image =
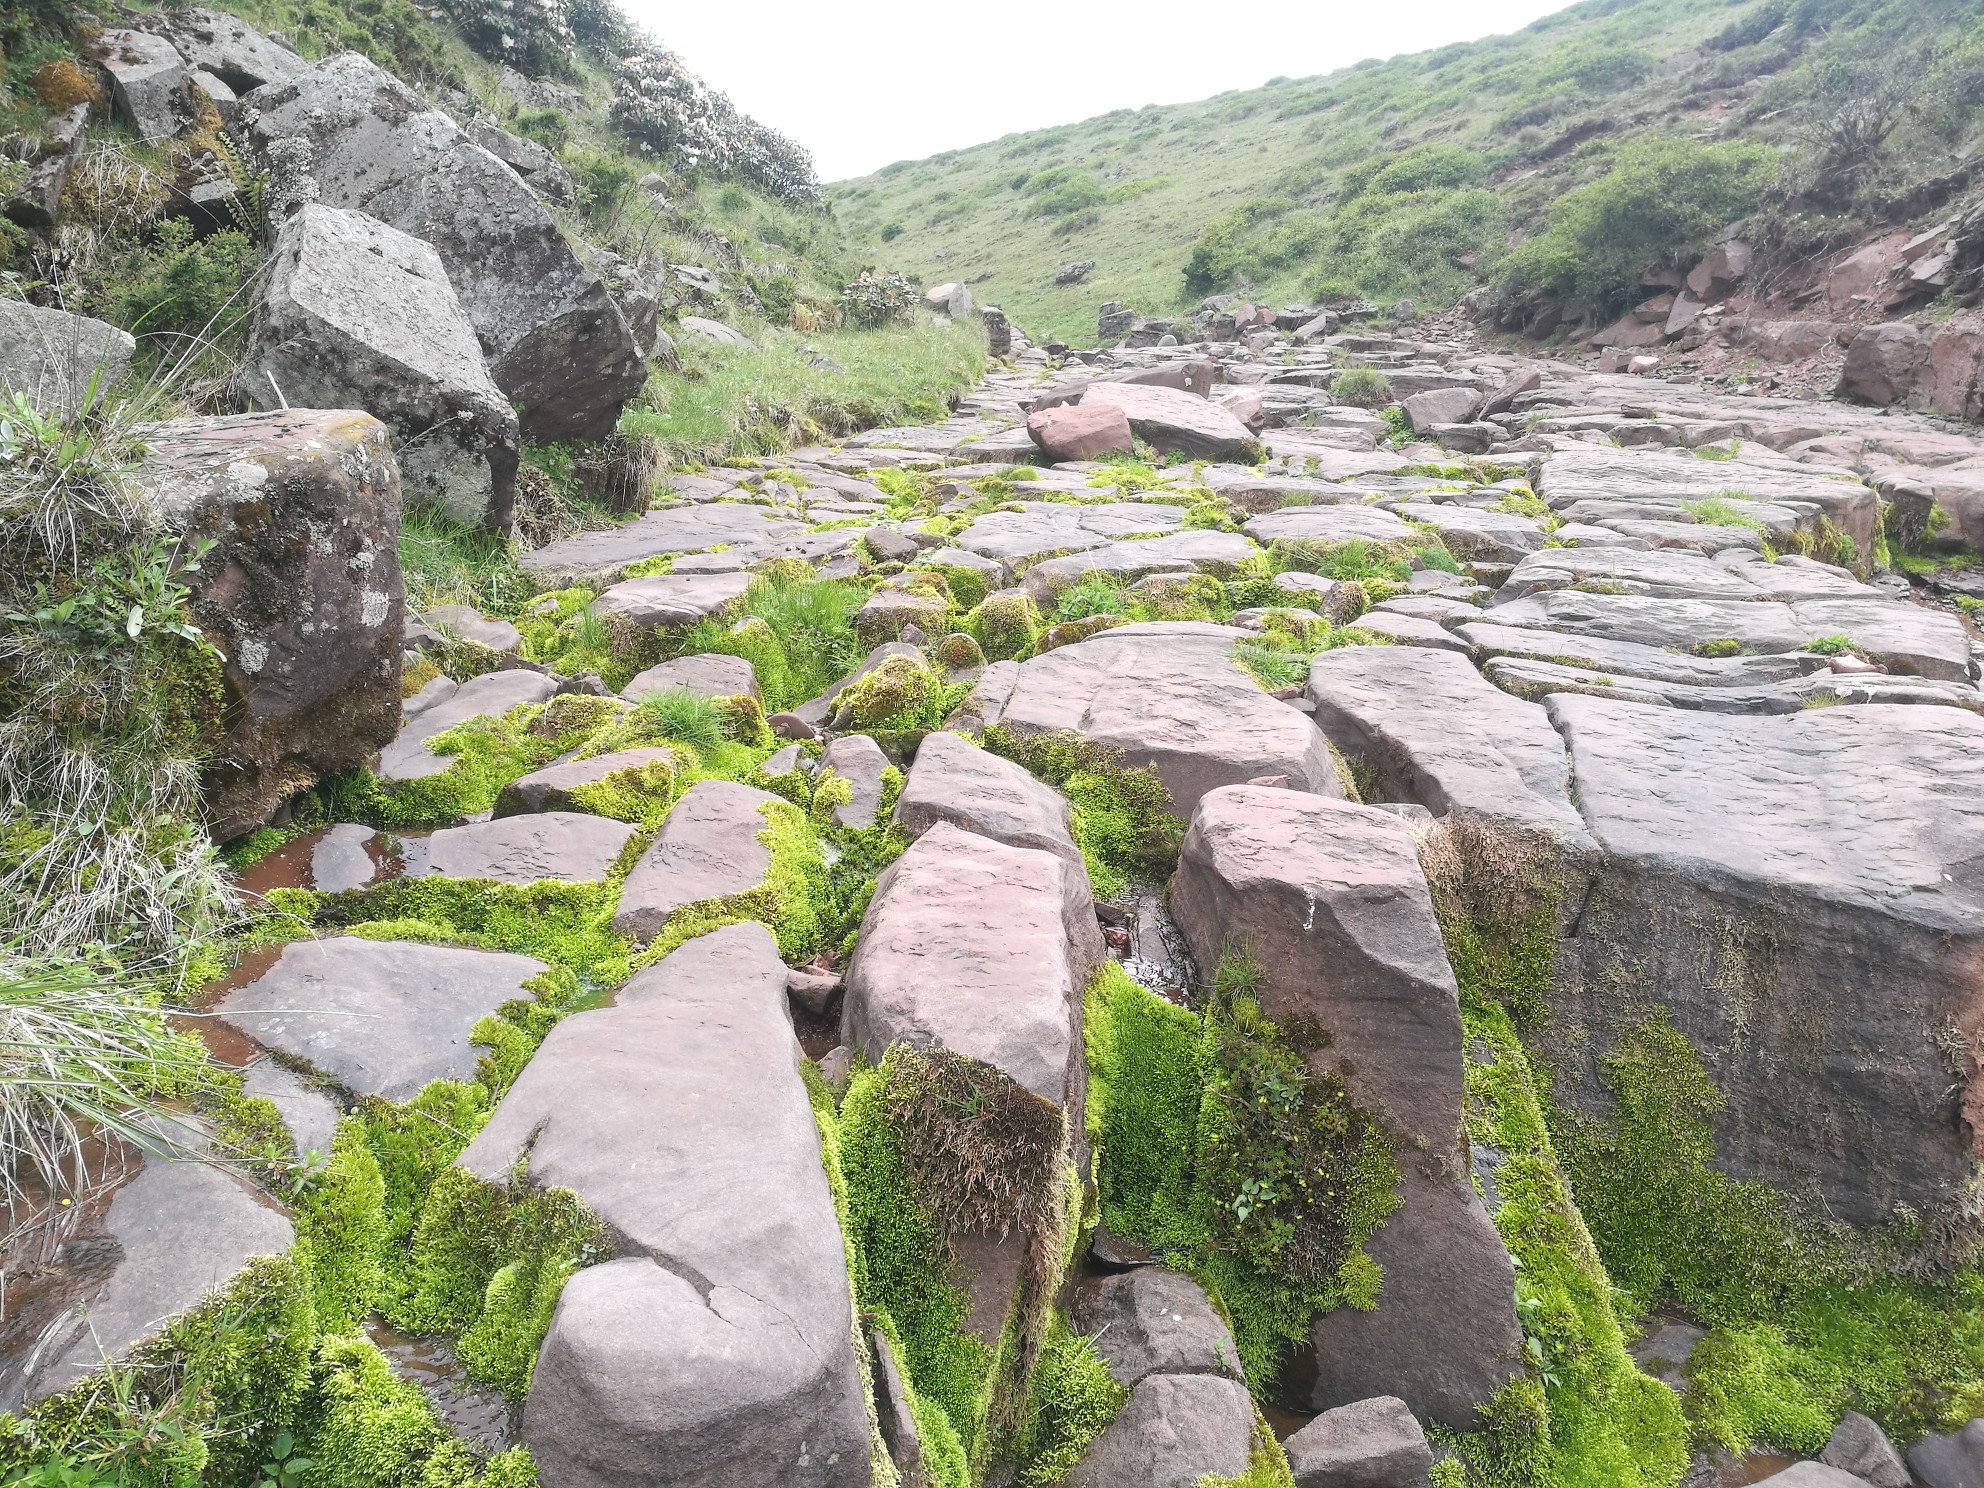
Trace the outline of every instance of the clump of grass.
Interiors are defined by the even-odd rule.
[[[692,746],[700,752],[717,749],[726,742],[724,715],[715,701],[685,687],[675,687],[645,698],[637,707],[634,725],[661,737]]]
[[[1380,408],[1392,402],[1392,391],[1389,379],[1375,368],[1360,365],[1345,368],[1332,378],[1329,390],[1332,398],[1337,404],[1370,409]]]
[[[752,662],[767,709],[781,712],[818,696],[855,667],[866,650],[853,629],[853,618],[867,596],[861,585],[837,580],[819,580],[793,573],[773,572],[754,578],[743,602],[744,620],[733,624],[707,619],[683,634],[678,655],[718,653],[741,656]]]

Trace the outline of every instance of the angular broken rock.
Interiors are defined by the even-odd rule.
[[[1099,381],[1084,390],[1079,406],[1083,408],[1112,407],[1122,410],[1133,433],[1159,451],[1180,453],[1196,458],[1252,463],[1259,460],[1263,449],[1253,433],[1228,409],[1200,395],[1168,387]]]
[[[1134,443],[1128,418],[1119,406],[1100,404],[1088,407],[1072,404],[1040,409],[1028,414],[1026,430],[1049,463],[1099,459],[1112,454],[1130,453]]]
[[[850,801],[833,808],[832,819],[837,826],[862,831],[873,825],[880,808],[885,785],[884,775],[891,767],[887,757],[873,738],[865,734],[839,735],[828,743],[820,759],[818,781],[829,769],[836,776],[847,781],[850,789]]]
[[[661,931],[672,913],[694,903],[733,897],[761,887],[771,866],[770,846],[760,839],[769,826],[763,808],[783,802],[779,796],[729,781],[707,780],[694,784],[674,806],[657,837],[626,878],[612,925],[613,932],[645,942]]]
[[[1245,1386],[1234,1380],[1207,1374],[1154,1374],[1140,1382],[1115,1420],[1092,1442],[1082,1460],[1064,1479],[1069,1488],[1194,1488],[1204,1477],[1234,1478],[1246,1470],[1254,1432],[1254,1408]]]
[[[879,878],[846,974],[845,1041],[877,1064],[892,1045],[948,1049],[991,1066],[1050,1104],[1071,1106],[1079,1089],[1081,991],[1104,953],[1086,878],[1078,866],[1055,854],[1005,845],[938,821]]]
[[[519,412],[523,433],[539,442],[598,439],[612,433],[621,407],[643,387],[647,373],[627,323],[600,279],[582,264],[534,193],[510,167],[472,142],[446,114],[425,104],[412,90],[358,53],[344,52],[260,89],[245,101],[252,145],[265,159],[278,140],[306,139],[313,149],[310,172],[326,205],[357,210],[433,245],[488,356],[490,377]]]
[[[1911,1488],[1908,1468],[1893,1443],[1879,1425],[1859,1412],[1847,1411],[1833,1431],[1818,1460],[1825,1465],[1855,1475],[1873,1488]]]
[[[1285,1440],[1284,1447],[1296,1488],[1425,1488],[1434,1458],[1422,1428],[1402,1399],[1379,1395],[1322,1412]]]
[[[938,731],[923,738],[896,804],[893,819],[913,838],[942,821],[967,831],[1012,846],[1052,852],[1078,865],[1081,855],[1072,840],[1067,799],[1020,766],[980,748],[958,734]]]
[[[388,430],[363,413],[296,411],[288,413],[182,420],[142,427],[144,454],[129,478],[148,491],[184,552],[209,539],[215,546],[177,575],[192,590],[192,619],[222,656],[226,736],[207,761],[204,776],[213,834],[224,840],[261,824],[291,793],[354,768],[392,740],[400,725],[403,594],[398,558],[400,488]]]
[[[163,37],[130,29],[112,28],[99,31],[91,53],[110,78],[117,107],[145,143],[158,143],[173,138],[193,123],[196,115],[190,70],[177,50]]]
[[[1717,1168],[1736,1178],[1760,1180],[1849,1225],[1873,1226],[1904,1204],[1923,1217],[1924,1235],[1955,1214],[1975,1154],[1967,1129],[1984,1116],[1984,1086],[1974,1057],[1953,1072],[1938,1027],[1975,1028],[1967,977],[1984,950],[1973,865],[1984,855],[1984,820],[1971,808],[1984,784],[1984,718],[1957,708],[1865,704],[1767,718],[1655,708],[1561,693],[1543,705],[1566,743],[1580,811],[1605,859],[1559,973],[1579,980],[1556,991],[1537,1045],[1551,1071],[1553,1097],[1568,1110],[1603,1120],[1613,1108],[1602,1057],[1632,1035],[1656,1005],[1697,1050],[1724,1105],[1710,1116]],[[1743,760],[1742,770],[1703,770],[1703,761]],[[1851,1030],[1850,1038],[1814,1040],[1812,1028]]]
[[[520,1165],[533,1186],[570,1189],[605,1225],[615,1259],[577,1271],[564,1286],[533,1372],[521,1433],[546,1481],[582,1488],[743,1488],[769,1482],[860,1488],[869,1483],[869,1435],[843,1250],[785,999],[786,971],[768,931],[745,923],[692,940],[621,987],[613,1007],[578,1013],[557,1025],[459,1162],[486,1183],[505,1184]]]
[[[702,551],[724,544],[740,562],[805,531],[805,524],[773,516],[766,508],[735,502],[723,502],[650,511],[627,524],[579,533],[519,555],[518,564],[538,582],[550,587],[609,584],[627,566],[647,559]]]
[[[1152,622],[1119,627],[1022,663],[998,721],[1020,735],[1072,730],[1122,753],[1124,765],[1152,767],[1171,795],[1173,812],[1187,816],[1205,791],[1269,774],[1285,774],[1302,790],[1341,796],[1326,744],[1308,719],[1264,693],[1232,659],[1233,643],[1250,638],[1250,632],[1201,622]]]
[[[249,347],[237,379],[238,392],[257,408],[362,408],[394,429],[405,493],[436,505],[456,522],[505,529],[510,525],[520,436],[517,415],[484,366],[481,346],[433,247],[366,215],[311,202],[282,222],[262,286]]]
[[[670,690],[685,689],[709,700],[744,695],[758,701],[761,697],[753,665],[748,659],[721,653],[686,656],[654,666],[634,676],[618,695],[633,703]]]
[[[1468,421],[1480,400],[1480,394],[1472,387],[1446,387],[1429,389],[1404,398],[1401,407],[1406,420],[1413,433],[1425,434],[1435,426],[1464,424]]]
[[[435,876],[523,884],[541,881],[586,882],[603,880],[638,829],[635,825],[588,814],[562,811],[545,811],[447,828],[404,842],[405,872],[408,877]]]
[[[34,409],[56,418],[68,420],[114,388],[123,377],[136,347],[131,334],[98,320],[13,299],[0,299],[0,392],[20,393]]]
[[[1211,1374],[1239,1380],[1245,1377],[1229,1328],[1212,1307],[1200,1285],[1189,1276],[1156,1267],[1141,1267],[1123,1274],[1105,1277],[1077,1289],[1073,1321],[1083,1334],[1095,1338],[1095,1348],[1116,1383],[1129,1390],[1147,1376],[1157,1374]]]
[[[669,748],[647,747],[619,751],[549,766],[511,781],[499,795],[494,811],[497,818],[542,811],[583,811],[587,809],[573,794],[584,787],[600,784],[618,772],[662,766],[671,775],[678,765],[676,753]]]
[[[351,1093],[405,1102],[433,1079],[467,1080],[474,1074],[478,1055],[469,1038],[476,1023],[508,1001],[529,995],[523,984],[546,972],[546,964],[526,956],[475,949],[340,936],[285,945],[274,965],[256,980],[224,996],[215,1013],[265,1046],[306,1064]]]
[[[457,687],[446,699],[409,717],[395,740],[382,753],[374,774],[387,783],[426,778],[445,772],[453,758],[435,753],[428,741],[474,717],[500,718],[516,707],[546,703],[557,691],[556,679],[533,672],[519,670],[485,673]]]
[[[593,602],[593,613],[604,619],[618,619],[638,628],[684,629],[708,617],[731,614],[741,604],[750,584],[750,575],[740,573],[669,575],[625,580],[603,591]]]

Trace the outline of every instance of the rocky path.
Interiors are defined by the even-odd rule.
[[[1261,326],[1244,342],[1068,356],[1023,347],[945,422],[671,478],[651,512],[525,555],[546,595],[508,623],[451,611],[410,624],[404,721],[339,824],[289,847],[288,925],[211,1004],[213,1027],[297,1149],[384,1164],[371,1271],[344,1303],[455,1341],[470,1375],[507,1396],[544,1488],[678,1484],[1150,1484],[1490,1482],[1499,1410],[1520,1397],[1620,1444],[1666,1420],[1646,1482],[1743,1472],[1679,1425],[1697,1326],[1627,1349],[1566,1171],[1530,1102],[1597,1129],[1620,1121],[1620,1061],[1637,1048],[1680,1049],[1713,1095],[1700,1114],[1716,1172],[1887,1242],[1893,1272],[1927,1277],[1974,1257],[1979,1046],[1984,1021],[1984,708],[1977,636],[1959,609],[1882,562],[1930,536],[1937,489],[1907,462],[1984,460],[1954,434],[1837,405],[1738,400],[1367,335],[1303,340]],[[36,1401],[303,1235],[328,1244],[337,1210],[306,1196],[281,1206],[211,1167],[150,1160],[95,1223],[122,1246],[9,1353],[3,1404]],[[792,695],[798,631],[762,603],[764,576],[860,585],[845,673],[814,698]],[[1906,1484],[1896,1447],[1851,1413],[1784,1485]],[[1984,1470],[1978,1428],[1903,1441],[1916,1482],[1951,1488]],[[1408,435],[1329,391],[1353,360],[1385,371]],[[1189,990],[1144,973],[1168,934],[1197,968]],[[1237,1146],[1190,1147],[1204,1089]],[[143,1184],[154,1225],[135,1238],[124,1216]],[[1179,462],[1124,465],[1132,439]],[[1136,881],[1169,875],[1168,916]],[[1553,1452],[1597,1451],[1565,1425]],[[1163,1184],[1200,1183],[1209,1214]]]

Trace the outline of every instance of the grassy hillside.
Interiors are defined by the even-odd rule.
[[[963,277],[1032,333],[1092,343],[1097,305],[1118,298],[1151,315],[1188,306],[1215,290],[1244,289],[1275,303],[1343,293],[1444,305],[1478,281],[1499,279],[1517,298],[1568,293],[1600,308],[1630,293],[1638,267],[1664,251],[1680,255],[1728,220],[1768,206],[1792,226],[1793,249],[1830,238],[1873,215],[1911,215],[1943,204],[1892,201],[1909,186],[1947,173],[1975,147],[1984,97],[1984,6],[1973,0],[1586,0],[1516,33],[1188,103],[1125,111],[906,163],[828,189],[851,239],[930,280]],[[1080,285],[1055,285],[1057,270],[1085,258],[1096,265]]]

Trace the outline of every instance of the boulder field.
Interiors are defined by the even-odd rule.
[[[226,703],[208,787],[217,837],[278,825],[259,941],[197,1010],[234,1093],[194,1110],[201,1152],[133,1157],[0,1321],[0,1406],[53,1418],[108,1360],[169,1354],[283,1262],[309,1275],[314,1364],[390,1372],[396,1336],[446,1352],[399,1401],[414,1416],[486,1391],[487,1435],[423,1426],[482,1483],[528,1457],[543,1488],[969,1488],[1780,1483],[1785,1488],[1956,1488],[1984,1470],[1983,1363],[1975,1348],[1984,1082],[1984,693],[1969,615],[1896,570],[1947,498],[1838,451],[1875,425],[1849,405],[1736,398],[1270,316],[1243,340],[1082,352],[1015,346],[946,422],[663,476],[639,514],[520,554],[538,599],[409,615],[394,550],[405,495],[483,520],[504,504],[519,438],[582,438],[607,428],[641,366],[626,319],[507,164],[360,57],[281,61],[248,97],[258,149],[311,132],[320,196],[284,227],[251,371],[368,413],[287,409],[157,426],[135,474],[200,555],[186,578]],[[1330,395],[1358,362],[1388,375],[1404,430]],[[437,204],[474,190],[500,208],[502,254]],[[387,434],[446,425],[451,443],[403,470]],[[765,597],[806,591],[810,632]]]

